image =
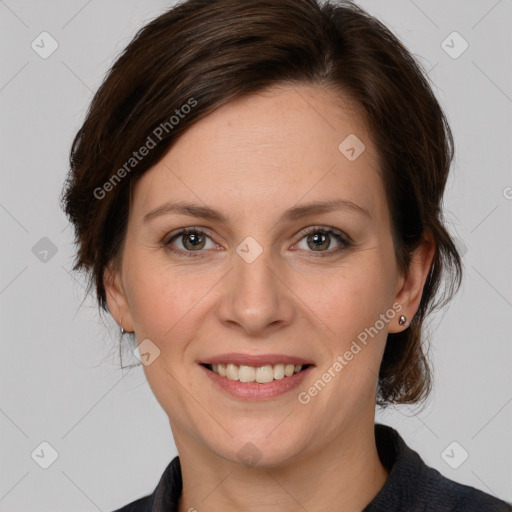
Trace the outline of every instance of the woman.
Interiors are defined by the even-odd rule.
[[[101,306],[118,322],[122,334],[133,337],[150,387],[167,415],[179,455],[170,463],[153,493],[124,507],[120,511],[327,511],[510,511],[508,504],[473,488],[450,481],[425,465],[392,428],[374,424],[375,405],[421,402],[430,390],[430,373],[423,349],[422,323],[434,309],[449,302],[461,283],[462,267],[458,251],[443,224],[441,204],[452,156],[452,138],[446,119],[418,66],[398,40],[377,21],[349,2],[320,4],[313,0],[187,0],[142,28],[120,57],[98,91],[72,147],[70,176],[62,203],[75,228],[78,251],[75,269],[87,269]],[[438,294],[443,277],[450,286],[442,301]]]

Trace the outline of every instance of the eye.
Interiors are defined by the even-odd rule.
[[[208,235],[202,230],[194,228],[185,228],[180,230],[169,238],[164,243],[171,251],[188,256],[199,256],[203,249],[215,248],[216,246]],[[176,239],[181,245],[181,247],[175,247],[172,242]],[[208,239],[213,244],[209,247],[206,247]],[[199,254],[192,254],[196,252]]]
[[[299,248],[308,252],[316,252],[315,256],[327,256],[341,251],[352,246],[352,242],[345,236],[342,233],[332,229],[319,226],[315,226],[303,234],[301,241],[297,245]],[[342,246],[333,250],[329,250],[333,244],[333,240]],[[305,240],[305,246],[300,246],[303,240]]]
[[[348,236],[344,236],[341,232],[327,227],[315,226],[300,234],[302,235],[300,242],[296,245],[302,250],[312,253],[311,256],[318,257],[333,255],[353,246],[353,244]],[[189,257],[198,257],[202,256],[203,249],[214,249],[218,247],[208,235],[202,230],[198,228],[184,228],[168,236],[164,244],[167,248],[175,253]],[[333,241],[338,242],[339,248],[332,249]],[[305,238],[306,247],[300,245]],[[209,240],[211,245],[207,247]]]

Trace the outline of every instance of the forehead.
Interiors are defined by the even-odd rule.
[[[273,215],[280,215],[284,209],[305,202],[345,198],[365,206],[375,217],[386,210],[384,192],[378,171],[378,158],[368,132],[354,105],[333,92],[317,86],[294,85],[277,87],[233,101],[221,107],[190,127],[156,165],[145,173],[136,185],[132,205],[136,216],[142,216],[165,201],[186,200],[214,207],[224,212],[240,215],[254,213]]]

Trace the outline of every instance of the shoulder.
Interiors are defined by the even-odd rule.
[[[113,512],[174,512],[178,510],[178,503],[182,490],[181,467],[178,455],[167,465],[153,493],[138,499]]]
[[[459,483],[449,479],[433,468],[426,466],[425,475],[422,484],[426,497],[429,496],[430,506],[432,510],[444,510],[456,512],[508,512],[512,511],[512,507],[505,502],[489,494],[470,486]]]
[[[365,508],[365,512],[373,512],[403,510],[423,512],[511,512],[512,508],[509,504],[491,495],[470,486],[461,484],[449,479],[433,468],[426,465],[418,454],[406,445],[405,441],[401,437],[394,429],[383,425],[376,425],[375,432],[377,446],[382,463],[386,466],[389,472],[388,479],[384,486],[371,503]]]
[[[152,512],[153,508],[152,504],[153,500],[153,494],[145,497],[138,499],[126,505],[121,508],[114,511],[115,512]]]

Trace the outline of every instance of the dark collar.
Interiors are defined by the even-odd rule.
[[[388,478],[380,491],[362,512],[387,512],[396,511],[419,512],[511,512],[512,508],[505,502],[472,487],[460,484],[445,477],[437,470],[426,465],[418,454],[408,447],[400,435],[393,429],[387,426],[376,424],[375,429],[376,444],[381,461],[389,472]]]
[[[376,423],[375,434],[379,457],[389,473],[388,479],[380,491],[362,512],[391,512],[395,511],[420,512],[511,512],[512,508],[508,504],[472,487],[459,484],[442,476],[438,471],[427,466],[416,452],[410,449],[398,433],[390,427]],[[178,455],[169,463],[153,493],[126,506],[115,512],[178,512],[178,504],[182,489],[181,467]]]

